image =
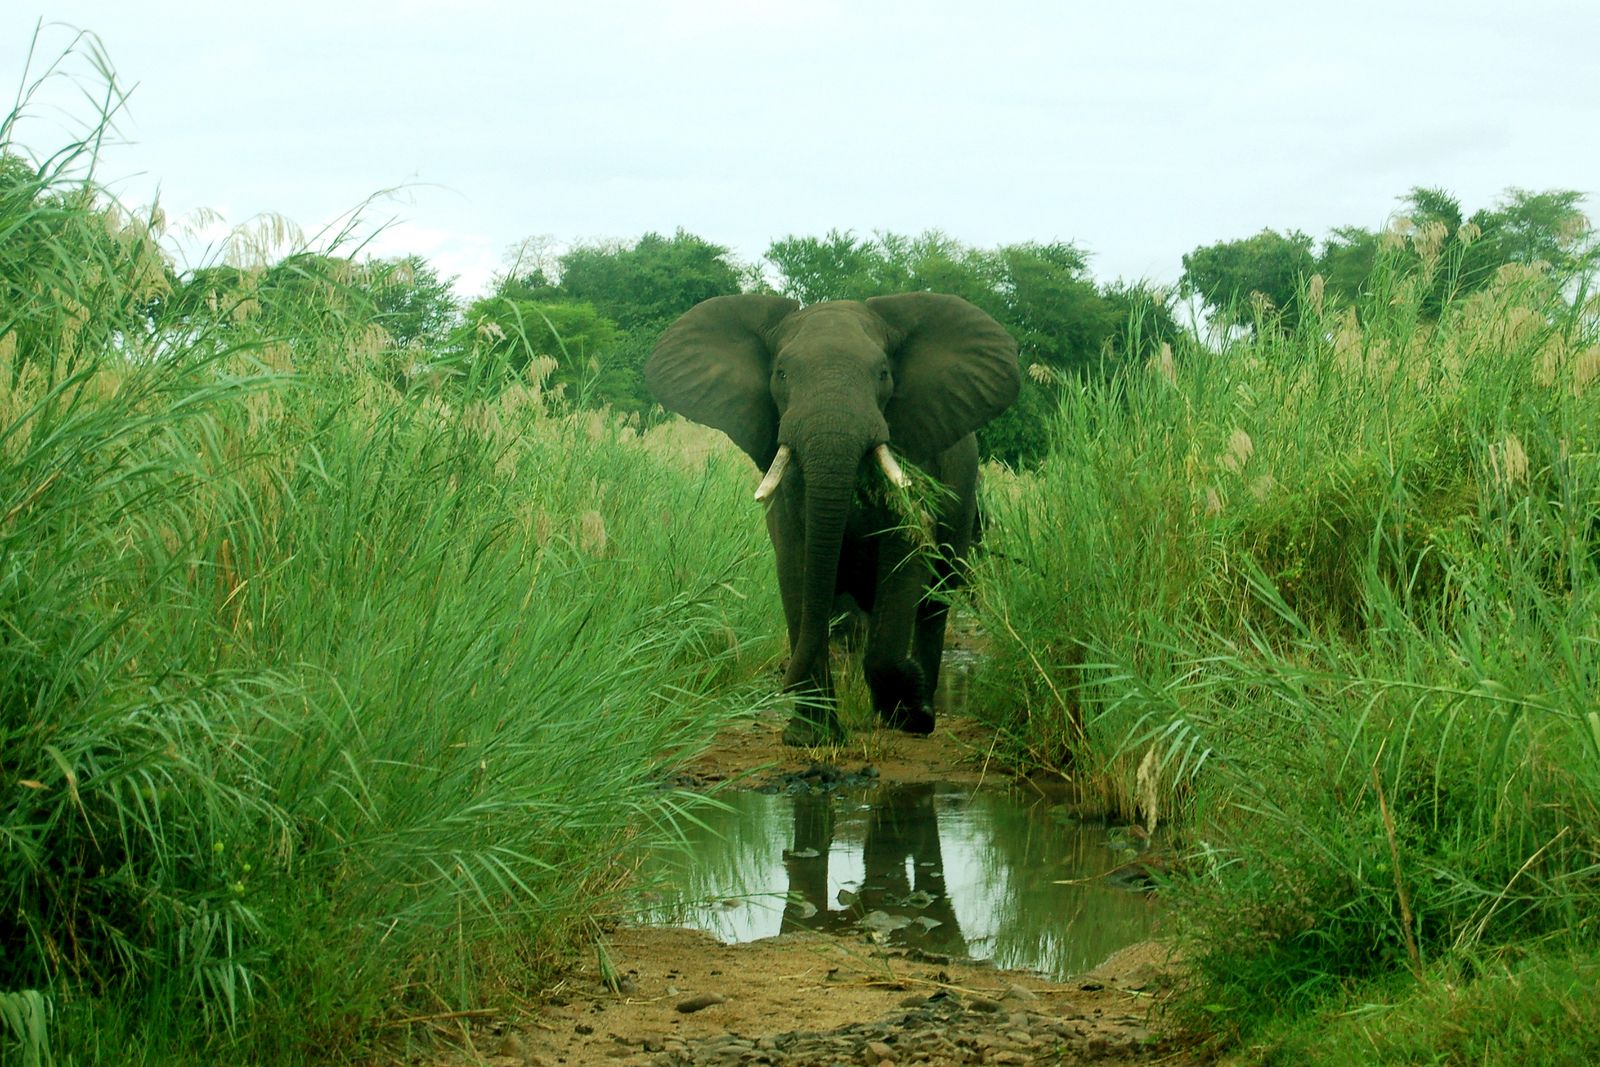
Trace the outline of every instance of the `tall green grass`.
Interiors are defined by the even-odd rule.
[[[496,1004],[514,990],[546,980],[618,899],[640,847],[669,840],[684,798],[660,785],[673,762],[702,744],[771,654],[767,566],[741,466],[664,462],[611,421],[553,412],[532,384],[488,391],[467,380],[395,391],[381,332],[329,283],[275,301],[271,294],[165,316],[176,281],[161,251],[158,211],[129,214],[89,180],[98,131],[42,162],[13,140],[17,112],[0,127],[0,802],[0,1059],[89,1063],[191,1062],[194,1055],[276,1063],[331,1049],[341,1057]]]
[[[1560,288],[1538,272],[1508,266],[1487,290],[1426,315],[1426,277],[1381,271],[1361,308],[1319,308],[1288,335],[1264,322],[1254,336],[1187,348],[1119,379],[1111,389],[1081,389],[1067,395],[1057,446],[1038,473],[996,485],[979,608],[995,648],[981,683],[1024,755],[1069,774],[1094,804],[1144,822],[1183,817],[1190,871],[1178,886],[1201,1003],[1221,1028],[1247,1030],[1273,1014],[1311,1010],[1363,982],[1462,966],[1552,940],[1593,956],[1600,902],[1600,329],[1585,278]]]

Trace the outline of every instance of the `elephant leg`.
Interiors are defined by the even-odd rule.
[[[784,744],[797,747],[809,747],[842,741],[846,735],[838,718],[836,700],[830,671],[826,657],[819,657],[820,664],[814,668],[809,676],[789,689],[795,701],[790,721],[783,734]]]
[[[965,582],[966,558],[976,536],[978,475],[975,444],[969,442],[952,450],[940,459],[951,492],[937,528],[938,550],[930,566],[931,582],[916,605],[915,632],[912,643],[912,657],[922,675],[925,688],[925,714],[931,731],[950,608],[950,595]]]
[[[909,655],[914,631],[920,629],[920,606],[927,586],[928,568],[924,561],[908,554],[905,546],[897,544],[893,552],[886,545],[879,558],[878,589],[863,669],[872,695],[875,712],[890,726],[917,734],[931,733],[934,722],[931,706],[931,694],[921,662]]]
[[[917,607],[915,632],[913,640],[912,655],[922,674],[930,717],[938,685],[949,610],[949,605],[942,590],[925,597]]]
[[[807,747],[840,742],[845,738],[845,732],[839,718],[829,655],[825,647],[820,655],[813,658],[806,673],[788,687],[794,703],[790,721],[783,734],[784,744],[797,747]],[[796,654],[796,638],[791,634],[791,657]]]
[[[934,567],[935,582],[928,592],[918,604],[916,625],[912,654],[923,673],[930,707],[935,701],[940,675],[950,607],[949,596],[963,583],[961,563],[952,556],[954,551],[947,542],[942,548],[945,555]]]

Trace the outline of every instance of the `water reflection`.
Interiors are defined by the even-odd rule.
[[[948,785],[921,784],[798,796],[735,792],[724,797],[731,810],[706,814],[703,826],[688,826],[689,857],[658,858],[650,870],[664,885],[645,901],[646,921],[687,923],[730,941],[750,940],[800,928],[855,935],[935,953],[990,959],[1003,966],[1039,970],[1059,977],[1091,968],[1115,950],[1152,934],[1160,909],[1154,898],[1109,885],[1098,877],[1127,860],[1102,828],[1080,825],[1061,802],[1009,792],[970,792]]]
[[[788,897],[779,929],[802,928],[842,934],[864,929],[894,943],[914,945],[928,951],[966,955],[966,946],[947,891],[932,784],[882,787],[865,805],[865,827],[859,850],[861,873],[859,880],[835,883],[830,877],[830,863],[835,857],[836,802],[824,793],[793,796],[793,848],[784,852],[784,866],[788,876]],[[841,842],[840,857],[853,872],[854,842]]]

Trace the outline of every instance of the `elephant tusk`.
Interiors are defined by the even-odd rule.
[[[791,454],[791,449],[786,445],[781,445],[778,450],[765,476],[759,485],[755,493],[755,500],[764,501],[768,499],[779,485],[788,464]]]
[[[902,489],[908,488],[911,483],[909,478],[894,458],[886,444],[879,444],[874,451],[874,455],[889,481],[896,487]]]

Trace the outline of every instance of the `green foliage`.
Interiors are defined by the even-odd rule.
[[[420,355],[446,348],[458,316],[458,309],[451,287],[454,279],[441,279],[435,269],[419,256],[413,255],[392,260],[371,261],[368,265],[375,321],[384,329],[393,348]]]
[[[1292,331],[1299,316],[1298,294],[1303,282],[1314,270],[1313,238],[1296,230],[1285,235],[1269,228],[1252,237],[1198,248],[1183,257],[1183,291],[1199,295],[1226,326],[1250,325],[1264,319],[1281,323],[1282,328]]]
[[[0,123],[0,341],[8,346],[14,378],[30,369],[48,378],[71,373],[86,356],[111,347],[137,347],[147,332],[149,310],[169,289],[166,261],[147,225],[94,194],[71,170],[71,153],[38,166],[27,161],[9,138],[16,115]]]
[[[1356,308],[1305,298],[1295,330],[1272,329],[1122,373],[1111,385],[1067,390],[1055,448],[1032,476],[990,480],[988,548],[976,588],[993,652],[978,683],[1024,757],[1064,769],[1091,799],[1129,819],[1185,821],[1187,871],[1174,888],[1198,986],[1191,1007],[1224,1032],[1253,1034],[1273,1015],[1291,1016],[1515,947],[1553,938],[1592,956],[1600,888],[1600,718],[1592,709],[1600,674],[1600,347],[1585,284],[1563,289],[1542,269],[1498,269],[1487,283],[1429,310],[1438,293],[1423,274],[1386,260]]]
[[[633,396],[642,386],[635,371],[610,360],[620,337],[616,325],[587,304],[488,297],[470,304],[454,345],[464,353],[463,371],[495,387],[518,380],[551,391],[565,403],[587,407],[600,406],[595,397],[611,400]]]
[[[450,359],[459,315],[448,284],[419,257],[360,261],[324,253],[295,251],[266,266],[206,265],[167,278],[166,290],[150,302],[150,324],[160,335],[183,334],[190,342],[223,349],[265,341],[275,362],[308,374],[341,374],[357,363],[403,389],[433,364]]]
[[[1580,208],[1583,194],[1564,190],[1535,194],[1513,188],[1496,206],[1480,210],[1464,221],[1460,202],[1443,190],[1418,187],[1403,199],[1389,239],[1390,270],[1414,275],[1428,288],[1422,309],[1429,318],[1437,318],[1451,300],[1489,287],[1502,267],[1523,267],[1560,285],[1594,264],[1600,245],[1596,245]]]
[[[1442,188],[1415,187],[1403,198],[1388,230],[1380,233],[1357,226],[1336,227],[1314,253],[1311,237],[1294,230],[1285,236],[1267,228],[1255,236],[1196,249],[1184,257],[1183,290],[1201,296],[1221,326],[1263,326],[1292,334],[1299,324],[1306,296],[1316,303],[1328,298],[1350,308],[1367,302],[1378,280],[1392,286],[1404,278],[1426,289],[1415,308],[1425,318],[1437,320],[1452,301],[1489,287],[1503,267],[1524,267],[1561,287],[1594,267],[1600,248],[1581,210],[1583,194],[1567,189],[1537,193],[1511,188],[1499,203],[1466,217],[1458,200]]]
[[[5,1062],[19,1062],[25,1067],[51,1067],[54,1061],[50,1045],[50,1020],[52,1005],[48,998],[36,990],[25,990],[17,992],[0,992],[0,1052],[6,1057]]]
[[[1600,1061],[1600,1003],[1591,993],[1600,975],[1600,962],[1591,951],[1564,951],[1558,946],[1506,954],[1506,958],[1431,970],[1419,984],[1397,982],[1363,990],[1363,998],[1341,997],[1321,1011],[1269,1021],[1265,1033],[1253,1040],[1260,1062],[1268,1064],[1340,1065],[1354,1063],[1412,1064],[1467,1063],[1512,1067],[1530,1064],[1579,1064]]]
[[[1033,377],[1024,377],[1016,400],[1013,405],[979,431],[982,454],[985,459],[998,460],[1014,467],[1035,462],[1047,453],[1051,440],[1051,428],[1056,417],[1058,387],[1051,381],[1041,382]]]
[[[1326,291],[1342,297],[1347,303],[1360,304],[1370,292],[1370,282],[1378,266],[1383,249],[1383,241],[1378,233],[1356,226],[1338,227],[1325,239],[1318,260],[1317,269],[1325,279]]]
[[[527,388],[470,375],[444,389],[424,378],[396,392],[383,357],[393,324],[416,310],[414,340],[438,328],[426,295],[384,311],[367,267],[329,254],[297,253],[268,268],[196,271],[172,296],[168,271],[109,270],[157,239],[86,185],[10,164],[0,203],[0,484],[0,854],[0,1055],[102,1062],[282,1061],[333,1048],[359,1059],[390,1018],[478,1007],[512,986],[543,980],[594,920],[618,905],[632,849],[668,844],[687,799],[660,787],[665,770],[740,702],[744,679],[768,661],[773,603],[743,464],[669,465],[609,420],[560,417]],[[152,316],[138,311],[151,290],[166,301]]]
[[[1099,371],[1107,342],[1119,326],[1116,306],[1104,299],[1088,276],[1086,257],[1071,244],[1026,244],[1005,246],[994,255],[988,275],[999,298],[998,317],[1016,337],[1024,364],[1040,364],[1059,374]]]
[[[886,233],[871,239],[856,237],[853,233],[830,230],[824,238],[791,236],[771,242],[764,257],[777,269],[779,277],[778,292],[806,304],[832,300],[857,300],[921,288],[913,283],[919,266],[925,262],[948,281],[952,271],[954,243],[935,231],[914,239]]]
[[[960,295],[996,318],[1018,340],[1021,363],[1034,375],[1017,404],[978,434],[985,456],[1016,464],[1034,461],[1044,452],[1054,384],[1082,375],[1110,374],[1124,359],[1148,356],[1178,332],[1166,299],[1143,287],[1118,284],[1101,290],[1089,277],[1086,254],[1070,243],[1022,243],[989,250],[972,249],[934,230],[913,238],[885,232],[868,239],[835,230],[820,238],[788,237],[771,243],[766,256],[778,272],[778,292],[806,303],[840,299],[857,300],[904,291],[935,291]],[[1130,328],[1136,313],[1142,326]]]
[[[495,293],[471,306],[462,344],[483,355],[506,359],[513,374],[523,374],[531,359],[546,355],[558,361],[553,379],[571,402],[642,417],[655,405],[643,381],[643,366],[658,334],[684,312],[707,298],[740,292],[743,274],[725,249],[679,229],[671,239],[649,232],[636,241],[580,245],[561,255],[554,265],[517,266],[497,284]]]
[[[623,330],[644,329],[658,331],[704,299],[740,292],[740,273],[729,259],[729,251],[679,229],[670,239],[648,232],[632,244],[580,245],[560,257],[560,293],[568,300],[588,303]]]
[[[1111,320],[1114,328],[1106,342],[1107,352],[1104,367],[1114,370],[1162,357],[1183,344],[1187,333],[1178,323],[1172,311],[1172,298],[1168,293],[1141,283],[1116,282],[1103,287],[1102,297],[1111,307]]]

